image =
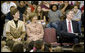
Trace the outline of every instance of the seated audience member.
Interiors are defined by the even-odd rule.
[[[12,51],[13,52],[24,52],[24,48],[22,43],[18,43],[14,45]]]
[[[13,19],[7,22],[6,27],[6,34],[7,40],[5,41],[12,40],[16,42],[17,41],[24,41],[25,31],[25,29],[24,22],[18,19],[20,18],[19,15],[19,11],[16,9],[15,9],[12,14],[13,18]]]
[[[77,22],[72,20],[74,13],[72,10],[67,10],[66,13],[66,20],[62,21],[61,22],[58,27],[59,27],[60,32],[58,33],[62,34],[60,36],[64,38],[67,37],[70,39],[73,39],[74,43],[79,43],[79,33],[80,33],[79,29],[78,25],[79,26]],[[62,40],[61,39],[61,41],[62,41]],[[69,40],[69,42],[70,42],[70,41]]]
[[[80,10],[80,5],[82,4],[78,1],[75,1],[75,4],[73,4],[79,7]],[[83,3],[83,2],[82,1],[82,3]]]
[[[79,44],[77,44],[73,45],[72,49],[73,47],[73,52],[84,52],[84,46]]]
[[[74,13],[74,18],[71,20],[78,21],[79,25],[79,29],[81,34],[81,10],[78,9],[78,6],[75,5],[73,9]]]
[[[26,29],[27,37],[27,42],[40,40],[43,40],[44,30],[43,31],[43,26],[39,23],[38,22],[36,13],[32,13],[29,17],[31,21],[30,23],[26,25]]]
[[[23,1],[19,1],[19,4],[17,8],[19,11],[19,12],[23,14],[25,12],[26,8],[25,2]]]
[[[60,21],[61,20],[63,15],[62,12],[63,11],[64,11],[67,6],[66,4],[61,10],[58,9],[58,5],[54,4],[53,5],[52,4],[50,8],[52,9],[48,12],[49,22],[46,27],[52,27],[56,29],[57,31],[58,29],[58,25]]]
[[[44,19],[43,14],[43,13],[42,9],[40,5],[38,5],[35,12],[37,13],[38,19],[39,20],[43,20]]]
[[[62,17],[63,16],[62,11],[66,11],[65,10],[67,6],[66,4],[61,10],[58,9],[58,5],[54,4],[50,6],[50,9],[52,9],[48,12],[49,22],[53,22],[60,21],[60,20]]]
[[[15,6],[17,8],[16,4],[14,2],[10,1],[4,1],[6,2],[2,3],[1,8],[2,13],[6,16],[8,12],[9,13],[10,12],[10,8],[11,6]]]
[[[35,12],[36,8],[36,4],[31,4],[30,1],[29,2],[25,2],[27,6],[29,6],[31,8],[31,12]]]
[[[5,19],[5,23],[6,22],[13,19],[12,14],[15,9],[16,9],[15,6],[11,6],[10,9],[10,11],[7,15]],[[19,20],[23,20],[21,19],[23,18],[21,13],[19,13],[20,18],[19,19]]]
[[[2,17],[4,18],[0,19],[3,21],[1,23],[4,23],[4,20],[7,15],[10,11],[11,6],[15,6],[16,9],[17,7],[17,5],[12,1],[3,1],[5,2],[1,4],[1,11],[3,15]],[[4,32],[5,33],[4,35],[4,37],[6,33]],[[1,24],[1,25],[2,25],[3,24]],[[2,27],[2,29],[3,29],[3,28]]]
[[[35,13],[37,6],[36,4],[32,4],[32,6],[30,6],[33,13],[34,11]],[[32,7],[33,7],[33,8],[32,9]]]
[[[40,5],[38,5],[35,12],[36,14],[37,12],[38,20],[40,20],[40,22],[44,27],[46,23],[45,24],[46,20],[46,18],[43,14],[43,13],[42,9]]]
[[[23,20],[26,24],[30,23],[29,16],[30,16],[32,12],[31,13],[31,8],[29,7],[27,7],[26,10],[23,15]]]
[[[41,1],[40,5],[42,9],[43,13],[43,14],[46,18],[46,19],[47,24],[49,20],[48,19],[48,13],[50,9],[50,3],[49,5],[48,1]]]
[[[48,2],[46,1],[42,1],[41,4],[40,4],[43,11],[49,11],[50,6]]]

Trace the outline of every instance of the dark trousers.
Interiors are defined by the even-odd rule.
[[[79,43],[79,36],[77,36],[74,34],[65,32],[61,32],[60,38],[60,42],[63,43],[64,41],[64,40],[74,43],[74,44]]]

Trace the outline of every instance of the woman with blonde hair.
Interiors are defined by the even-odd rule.
[[[44,30],[43,31],[43,26],[39,23],[38,22],[36,13],[32,13],[29,17],[31,21],[30,23],[26,25],[27,38],[27,42],[40,40],[43,40]]]

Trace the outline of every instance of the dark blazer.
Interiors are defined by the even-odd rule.
[[[66,20],[62,21],[61,21],[58,28],[59,28],[59,32],[63,35],[66,36],[64,35],[72,36],[73,34],[72,33],[68,33],[67,28]],[[73,31],[75,33],[80,33],[79,29],[79,25],[78,22],[74,21],[72,21]]]
[[[74,33],[80,33],[79,30],[79,25],[77,21],[72,21],[72,24]],[[67,29],[67,27],[66,20],[65,20],[60,23],[61,27],[60,25],[61,28],[61,31],[68,32]]]

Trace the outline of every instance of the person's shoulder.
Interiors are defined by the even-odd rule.
[[[50,13],[53,11],[51,10],[47,11]]]
[[[25,23],[23,21],[19,20],[19,23]]]
[[[59,11],[61,10],[56,10]]]
[[[25,26],[28,27],[32,25],[31,21],[30,23]]]
[[[63,22],[61,23],[66,22],[66,20],[66,19],[62,21],[59,22]]]
[[[40,23],[37,23],[39,26],[43,24]]]
[[[13,20],[9,20],[7,23],[9,24],[13,22]]]

